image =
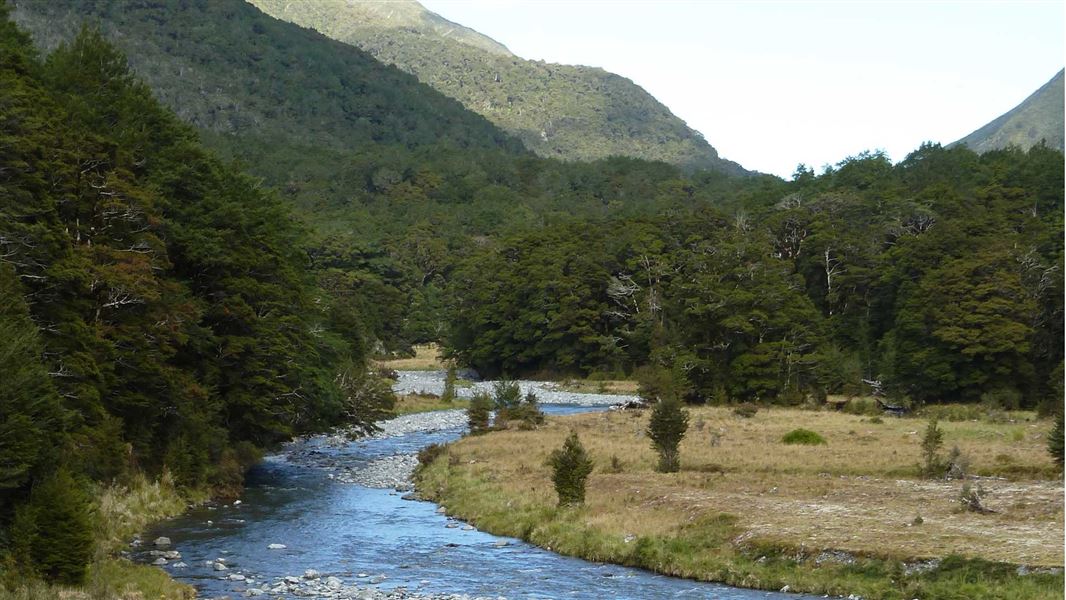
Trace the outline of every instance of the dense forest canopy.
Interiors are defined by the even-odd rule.
[[[75,510],[83,480],[118,480],[136,473],[170,473],[182,486],[236,487],[259,450],[302,433],[345,424],[369,428],[391,399],[368,381],[364,341],[343,303],[333,301],[308,270],[307,233],[278,197],[202,148],[194,131],[154,100],[148,88],[130,75],[125,58],[93,30],[86,30],[42,60],[2,11],[0,23],[0,105],[2,109],[0,192],[0,370],[4,374],[0,399],[0,539],[12,568],[61,580],[78,581],[85,564],[66,564],[86,542],[73,525],[65,529],[75,547],[62,549],[48,528],[56,521],[86,524]]]
[[[487,373],[626,373],[650,363],[682,374],[691,399],[699,401],[764,400],[794,402],[831,393],[859,393],[865,380],[878,380],[895,396],[921,402],[996,400],[1011,408],[1054,402],[1062,361],[1062,276],[1063,156],[1045,147],[976,154],[966,149],[925,145],[896,166],[877,152],[850,158],[818,175],[801,166],[792,182],[734,204],[714,203],[668,210],[651,217],[616,217],[524,232],[484,246],[457,266],[452,282],[448,344],[455,357]]]

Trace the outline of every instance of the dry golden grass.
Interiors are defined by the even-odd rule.
[[[567,379],[557,383],[559,389],[566,391],[580,393],[632,395],[636,394],[638,390],[638,382],[635,380],[599,380],[583,379],[579,380]]]
[[[379,366],[399,371],[442,370],[447,367],[441,357],[439,345],[430,343],[432,344],[418,345],[414,346],[415,356],[410,358],[404,358],[376,362]]]
[[[452,447],[450,464],[467,476],[490,481],[504,500],[517,506],[552,506],[556,501],[545,460],[550,451],[561,446],[568,431],[574,429],[598,463],[588,485],[584,520],[609,535],[668,535],[701,517],[727,513],[737,516],[744,538],[790,547],[835,549],[888,558],[927,558],[954,554],[1016,564],[1062,566],[1063,488],[1044,446],[1049,422],[998,424],[983,422],[942,423],[946,453],[954,444],[970,456],[973,472],[985,475],[976,482],[988,492],[984,502],[994,513],[959,512],[956,499],[962,482],[917,479],[919,440],[926,423],[918,419],[885,419],[881,425],[855,415],[783,409],[762,410],[752,419],[739,418],[724,408],[693,408],[688,433],[682,445],[682,473],[662,474],[654,472],[656,457],[645,434],[647,414],[613,412],[553,418],[541,429],[529,432],[507,431],[463,439]],[[801,427],[819,432],[829,443],[819,446],[796,446],[779,443],[785,432]],[[609,472],[612,456],[622,464],[620,473]],[[924,524],[910,524],[920,514]]]

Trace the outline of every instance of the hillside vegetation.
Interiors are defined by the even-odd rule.
[[[965,137],[954,143],[964,145],[979,153],[1014,146],[1025,149],[1044,142],[1048,147],[1063,151],[1064,147],[1064,110],[1064,70],[1060,72],[1016,107]]]
[[[444,20],[412,1],[382,4],[327,0],[311,2],[293,2],[285,0],[249,0],[272,16],[314,29],[334,39],[359,47],[386,63],[395,65],[518,137],[529,148],[541,156],[574,160],[593,160],[615,155],[663,161],[687,168],[708,168],[741,175],[745,172],[738,164],[720,158],[714,148],[648,93],[628,79],[598,68],[544,63],[514,56],[498,45],[485,48],[491,40],[461,27],[446,29],[438,24]]]

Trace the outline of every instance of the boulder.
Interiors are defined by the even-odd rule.
[[[153,544],[158,547],[163,547],[170,546],[171,542],[170,538],[162,536],[155,539]]]

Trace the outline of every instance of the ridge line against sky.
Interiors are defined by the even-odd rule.
[[[820,169],[865,150],[884,150],[896,162],[927,140],[946,144],[956,141],[1016,106],[1054,76],[1064,65],[1064,2],[1047,0],[1015,2],[807,2],[520,0],[423,0],[427,9],[497,40],[521,58],[600,67],[633,80],[707,138],[720,155],[753,170],[790,177],[799,162]]]

